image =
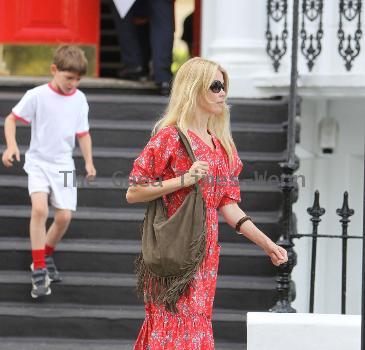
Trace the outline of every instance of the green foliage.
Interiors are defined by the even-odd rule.
[[[173,62],[171,68],[173,75],[177,74],[176,73],[183,63],[184,63],[190,58],[188,50],[183,48],[175,48],[173,51]]]
[[[59,46],[57,45],[4,45],[4,59],[7,68],[10,72],[11,75],[40,76],[46,76],[50,75],[50,66],[52,62],[54,50]],[[95,47],[85,46],[80,46],[84,51],[89,63],[88,68],[87,76],[95,76],[96,52]]]

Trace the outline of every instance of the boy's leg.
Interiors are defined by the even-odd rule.
[[[48,194],[43,192],[36,192],[31,194],[31,199],[32,207],[30,225],[30,234],[32,253],[33,261],[34,265],[34,269],[45,268],[45,255],[46,231],[46,221],[48,217]]]
[[[31,194],[32,210],[30,224],[30,236],[31,240],[33,264],[32,265],[32,286],[31,297],[36,298],[51,294],[51,290],[49,286],[50,283],[46,268],[45,259],[45,249],[44,249],[46,238],[46,222],[48,215],[48,193],[42,192],[35,192]]]
[[[51,281],[55,282],[59,282],[62,280],[60,275],[55,264],[53,257],[53,253],[56,246],[62,238],[66,232],[71,220],[72,216],[71,210],[65,209],[59,209],[55,208],[55,215],[54,220],[47,232],[46,238],[45,253],[46,257],[45,259],[48,272]]]
[[[72,218],[72,214],[71,210],[65,209],[59,209],[55,208],[55,215],[54,220],[52,224],[48,230],[46,236],[46,249],[49,248],[46,254],[52,256],[53,250],[65,234],[68,227]]]

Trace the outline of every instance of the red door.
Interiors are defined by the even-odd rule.
[[[200,51],[201,47],[200,43],[201,37],[201,0],[195,0],[195,8],[193,22],[193,46],[192,50],[193,52],[193,56],[200,56],[201,52]]]
[[[0,0],[0,44],[50,44],[71,43],[82,45],[93,46],[96,54],[96,62],[98,61],[99,51],[99,19],[100,7],[99,0]],[[98,64],[96,64],[96,71],[98,71]]]

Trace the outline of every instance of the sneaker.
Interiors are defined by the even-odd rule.
[[[62,279],[58,270],[56,266],[54,261],[53,256],[46,256],[45,260],[49,278],[50,278],[51,282],[58,282],[62,281]]]
[[[32,272],[31,276],[32,286],[31,296],[35,299],[39,297],[45,296],[51,294],[50,284],[50,280],[48,276],[47,269],[36,269],[36,270]]]

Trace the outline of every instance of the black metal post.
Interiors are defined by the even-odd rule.
[[[282,219],[283,229],[283,233],[277,243],[288,251],[288,262],[278,267],[277,283],[278,299],[277,303],[269,311],[273,312],[288,313],[292,313],[297,311],[290,304],[295,298],[295,285],[291,278],[291,273],[297,261],[297,256],[292,246],[294,246],[291,235],[293,232],[292,212],[293,192],[296,186],[293,180],[293,173],[299,167],[295,160],[296,124],[295,122],[297,103],[297,78],[298,74],[297,69],[298,52],[299,14],[299,0],[294,0],[293,5],[292,49],[291,66],[291,71],[290,94],[288,116],[287,161],[280,164],[283,170],[280,186],[283,192],[284,198],[284,203]]]
[[[362,209],[363,207],[363,218],[362,249],[362,284],[361,305],[361,350],[365,350],[365,328],[364,330],[365,324],[365,157],[364,160],[364,174],[363,172],[364,180],[364,199]],[[365,142],[364,144],[364,156],[365,154]]]
[[[337,214],[342,217],[340,221],[342,224],[342,282],[341,305],[341,313],[344,314],[346,313],[346,291],[347,269],[347,240],[348,242],[347,231],[348,225],[350,221],[349,217],[354,214],[354,210],[349,208],[348,203],[348,193],[347,190],[344,194],[344,196],[342,208],[336,210]]]
[[[295,137],[296,131],[296,125],[295,121],[297,109],[297,88],[298,72],[297,68],[298,64],[298,46],[299,24],[299,0],[294,0],[293,5],[293,16],[292,39],[291,76],[290,85],[290,96],[288,112],[288,135],[289,135],[287,144],[288,148],[288,165],[291,169],[295,167],[295,145],[296,141]]]
[[[316,259],[317,245],[318,227],[321,220],[320,216],[324,215],[325,209],[320,207],[319,200],[319,192],[318,189],[315,193],[315,197],[314,201],[313,206],[307,209],[307,211],[312,217],[311,219],[313,227],[312,251],[311,256],[311,268],[310,291],[309,312],[313,314],[314,308],[314,295],[315,281]]]

